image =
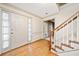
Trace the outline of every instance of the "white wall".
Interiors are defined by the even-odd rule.
[[[48,36],[48,23],[44,22],[43,24],[44,28],[43,26],[44,37],[47,38]]]
[[[37,40],[41,38],[43,38],[43,21],[39,19],[35,18],[33,18],[32,21],[32,39],[36,39]]]

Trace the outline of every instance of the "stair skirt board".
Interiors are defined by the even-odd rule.
[[[64,53],[58,53],[59,56],[79,56],[79,49],[75,49],[75,50],[63,52]]]

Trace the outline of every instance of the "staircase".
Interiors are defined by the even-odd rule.
[[[77,12],[71,16],[71,17],[61,24],[56,28],[55,28],[53,32],[50,33],[53,33],[54,31],[54,35],[53,39],[50,34],[51,42],[51,51],[53,51],[59,55],[68,55],[68,53],[71,55],[73,54],[74,56],[74,53],[79,55],[78,53],[79,51],[79,11]],[[76,52],[77,53],[74,52],[75,50]],[[53,43],[52,44],[52,42],[53,42]],[[69,52],[70,52],[71,53],[69,53]]]

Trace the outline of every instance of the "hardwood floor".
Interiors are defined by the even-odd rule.
[[[2,56],[56,56],[56,54],[51,52],[50,50],[49,52],[49,41],[42,39],[40,40],[39,40],[30,44],[22,46],[22,47],[15,49],[12,50],[8,52],[2,54]]]

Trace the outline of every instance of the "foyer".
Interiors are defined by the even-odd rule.
[[[0,56],[73,56],[71,55],[75,56],[79,56],[79,25],[79,3],[44,3],[46,4],[42,3],[0,3]]]

